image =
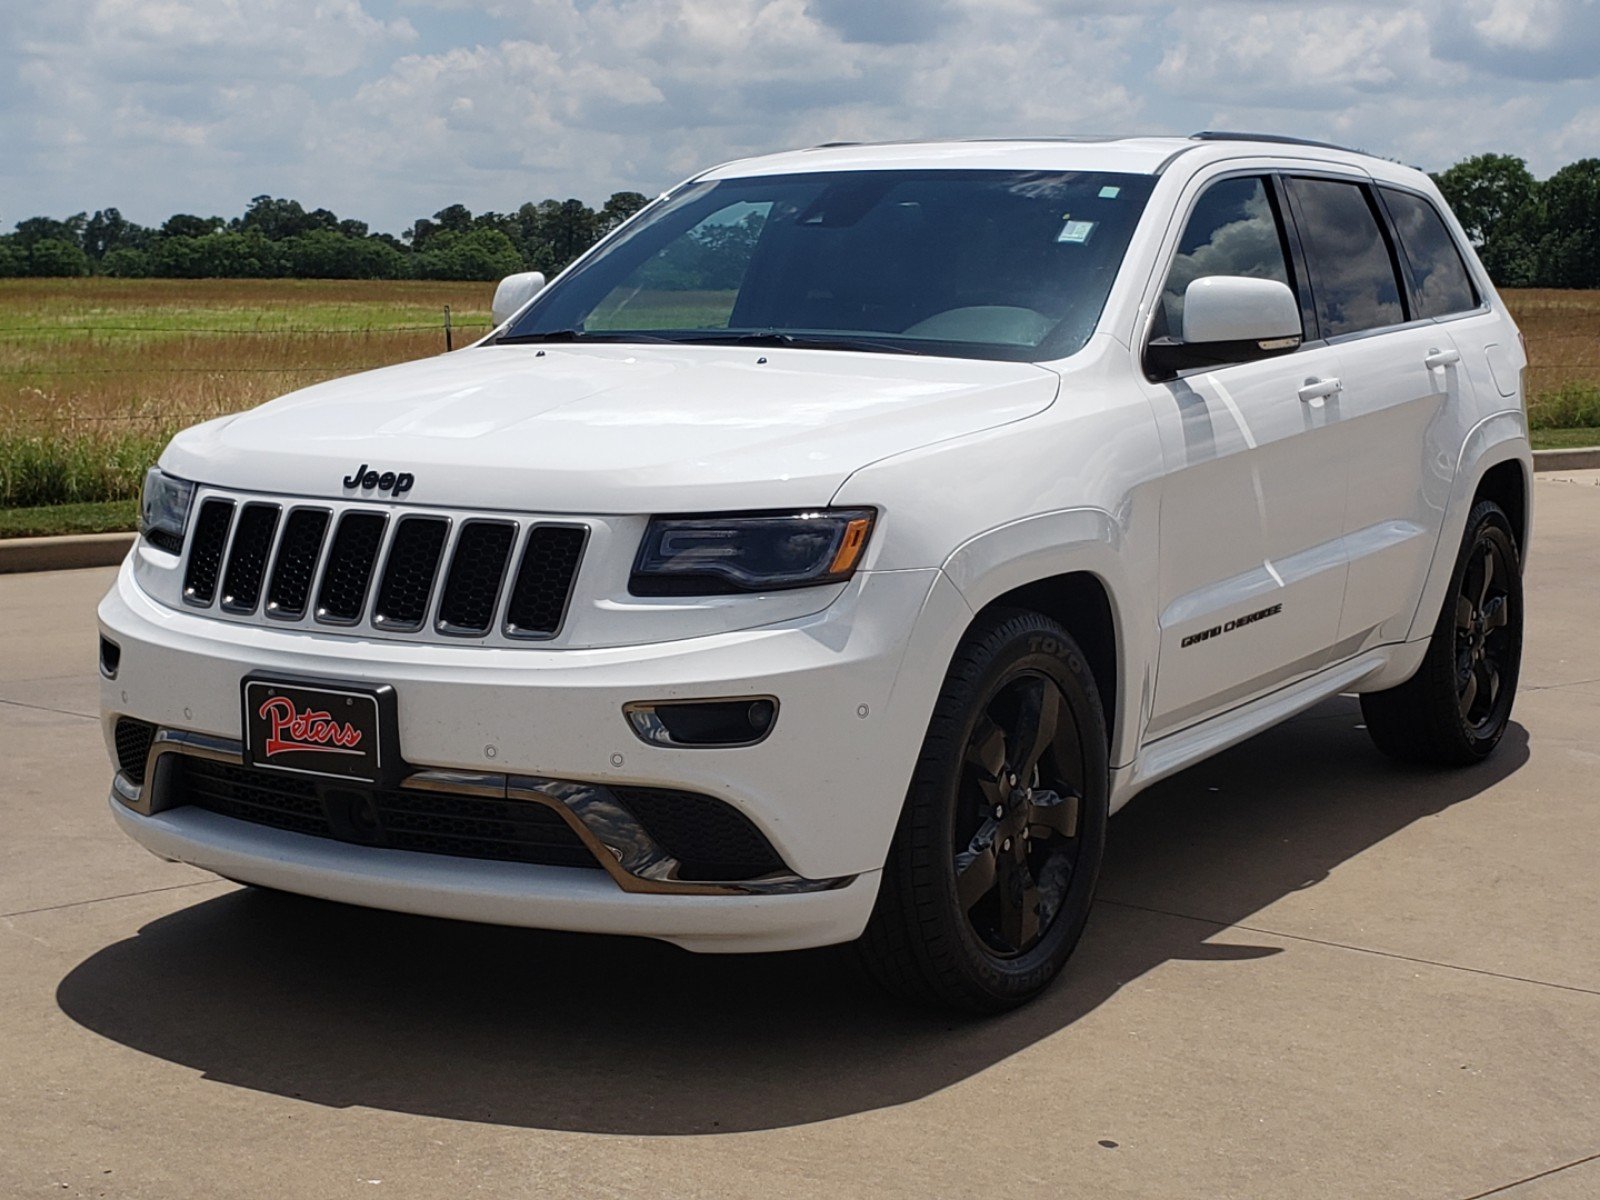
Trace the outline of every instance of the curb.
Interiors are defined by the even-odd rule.
[[[1565,470],[1600,469],[1600,447],[1544,450],[1535,450],[1533,454],[1535,472],[1544,472]]]
[[[116,565],[126,556],[137,535],[132,532],[0,539],[0,574],[75,569]]]
[[[134,543],[137,535],[133,532],[18,538],[0,538],[0,574],[113,566],[120,563]],[[1567,470],[1600,469],[1600,447],[1568,449],[1538,450],[1533,452],[1534,470],[1540,473]]]

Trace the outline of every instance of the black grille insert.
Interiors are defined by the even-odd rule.
[[[560,631],[569,602],[587,536],[585,527],[547,525],[534,527],[530,532],[520,562],[506,617],[506,633],[513,637],[550,638]]]
[[[316,616],[319,621],[346,624],[355,624],[361,617],[387,518],[380,513],[356,511],[346,513],[340,520],[331,544],[319,591]]]
[[[680,879],[699,881],[737,881],[753,879],[787,869],[775,850],[751,820],[728,803],[710,796],[669,790],[617,787],[612,792],[665,851],[680,861]]]
[[[208,608],[213,602],[235,503],[229,500],[209,499],[201,506],[192,536],[183,594],[187,602]]]
[[[564,819],[548,806],[534,802],[402,789],[369,789],[185,756],[179,770],[158,777],[170,792],[157,800],[161,807],[186,804],[248,822],[349,843],[460,857],[599,869],[598,862]]]
[[[143,536],[145,540],[170,554],[177,555],[181,553],[183,545],[183,537],[169,530],[152,528],[143,531]]]
[[[156,730],[153,724],[127,717],[122,717],[117,720],[114,730],[114,742],[119,770],[135,784],[142,786],[144,781],[147,758]]]
[[[259,601],[263,579],[280,515],[280,507],[274,504],[250,503],[243,506],[234,536],[223,581],[221,605],[226,612],[249,613],[255,610]]]
[[[490,629],[516,530],[510,522],[474,520],[464,524],[453,553],[439,609],[438,628],[443,633],[472,636],[486,634]]]
[[[381,628],[403,631],[419,629],[426,618],[428,602],[449,528],[449,522],[445,518],[405,517],[399,522],[389,550],[373,613],[373,623]]]
[[[304,615],[320,551],[330,519],[328,509],[299,508],[291,511],[285,523],[267,593],[266,613],[270,616],[293,620]]]

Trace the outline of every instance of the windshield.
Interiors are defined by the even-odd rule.
[[[769,176],[695,183],[657,204],[594,255],[545,290],[500,341],[650,341],[771,344],[1028,360],[1064,357],[1080,349],[1092,333],[1154,181],[1152,176],[1104,173],[971,170],[891,170]]]

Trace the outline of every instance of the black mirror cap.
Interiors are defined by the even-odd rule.
[[[1292,353],[1300,348],[1302,340],[1298,334],[1279,338],[1197,343],[1188,343],[1169,337],[1152,339],[1147,345],[1144,357],[1144,367],[1147,377],[1153,382],[1166,382],[1176,378],[1180,372],[1193,369],[1218,367],[1256,361]]]

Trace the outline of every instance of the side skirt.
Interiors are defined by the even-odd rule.
[[[1112,771],[1111,810],[1115,812],[1141,790],[1293,716],[1334,695],[1350,690],[1367,691],[1398,684],[1414,672],[1426,652],[1428,639],[1373,648],[1350,659],[1274,691],[1192,727],[1144,744],[1132,764]]]

